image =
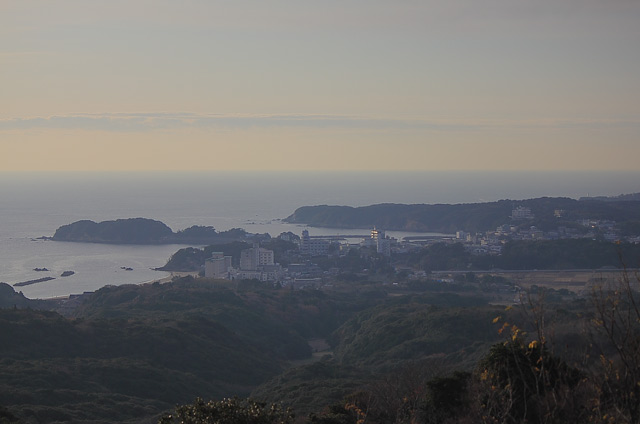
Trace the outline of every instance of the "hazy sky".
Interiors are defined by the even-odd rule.
[[[640,1],[636,0],[350,0],[296,1],[132,0],[1,0],[0,9],[0,170],[157,170],[208,169],[349,170],[529,169],[640,170]]]

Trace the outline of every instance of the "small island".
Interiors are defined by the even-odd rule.
[[[195,225],[183,230],[175,232],[165,224],[159,221],[146,218],[130,218],[110,221],[96,222],[88,220],[83,220],[59,227],[51,239],[55,241],[82,242],[91,243],[152,245],[157,244],[202,244],[225,243],[249,239],[256,236],[248,233],[242,229],[236,228],[225,231],[219,232],[210,226],[201,226]]]
[[[61,277],[67,277],[75,274],[75,272],[73,271],[64,271],[61,275]]]

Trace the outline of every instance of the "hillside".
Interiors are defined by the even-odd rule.
[[[201,394],[217,397],[232,393],[246,393],[254,384],[281,371],[278,362],[221,325],[202,317],[187,317],[173,321],[147,320],[149,319],[69,321],[54,313],[28,310],[1,310],[0,323],[3,330],[0,336],[0,404],[11,407],[13,413],[25,419],[38,422],[67,421],[102,422],[142,422],[178,402],[186,402]],[[101,405],[95,409],[88,405]]]
[[[588,239],[561,239],[559,240],[514,240],[506,242],[503,247],[501,255],[473,255],[467,251],[461,243],[448,244],[444,243],[434,243],[418,251],[409,253],[403,256],[397,254],[396,259],[399,263],[426,271],[464,270],[489,270],[493,269],[516,270],[551,269],[555,270],[570,269],[582,269],[619,268],[624,265],[632,267],[638,267],[640,258],[640,245],[629,243],[615,243]]]
[[[412,296],[390,297],[380,304],[359,312],[332,333],[329,339],[332,346],[333,355],[318,362],[290,369],[254,390],[252,396],[272,402],[282,402],[306,413],[320,411],[324,406],[339,402],[346,396],[402,368],[413,367],[415,374],[424,372],[436,375],[435,366],[442,372],[452,369],[472,369],[477,361],[487,353],[491,344],[501,340],[491,320],[505,308],[487,305],[481,297],[465,297],[446,293]]]
[[[186,278],[172,283],[137,286],[108,286],[89,296],[66,318],[55,312],[13,308],[0,310],[0,405],[27,422],[69,421],[91,423],[124,422],[154,422],[159,414],[180,403],[190,402],[197,397],[214,398],[237,395],[246,396],[255,387],[282,372],[291,361],[308,358],[311,350],[305,339],[327,336],[353,314],[379,301],[372,298],[356,299],[346,295],[328,296],[321,292],[294,292],[266,287],[260,284],[237,282],[231,286],[221,282]]]
[[[339,328],[332,337],[336,359],[346,365],[392,370],[402,360],[416,361],[435,356],[446,357],[460,351],[464,351],[465,359],[473,364],[473,355],[484,344],[486,348],[500,339],[491,321],[504,308],[488,307],[479,299],[467,299],[456,296],[447,297],[427,296],[411,297],[407,296],[360,313]],[[467,303],[467,307],[456,306]],[[482,355],[485,349],[480,349]]]
[[[638,223],[640,214],[640,201],[582,201],[566,198],[545,198],[547,197],[520,201],[502,200],[495,202],[463,204],[415,204],[411,205],[399,204],[380,204],[362,207],[334,206],[323,205],[302,207],[286,218],[285,222],[322,227],[349,228],[365,228],[376,227],[392,230],[452,233],[459,230],[473,232],[492,230],[509,221],[513,209],[518,206],[530,208],[535,218],[526,224],[546,228],[551,223],[557,226],[565,222],[570,223],[582,219],[605,219],[633,225]],[[554,210],[565,211],[561,220],[554,216]]]
[[[257,388],[251,395],[257,398],[292,406],[304,415],[310,414],[309,423],[355,423],[364,416],[371,423],[404,422],[436,423],[457,422],[483,422],[479,414],[491,418],[490,422],[545,422],[542,417],[560,417],[552,422],[580,423],[595,413],[588,407],[602,395],[603,409],[614,408],[616,388],[608,387],[598,392],[602,370],[599,366],[599,351],[607,358],[613,351],[609,349],[591,352],[593,343],[604,347],[607,342],[597,330],[585,328],[584,313],[590,309],[584,302],[556,302],[538,297],[522,307],[503,307],[485,304],[481,299],[460,297],[452,294],[391,297],[385,302],[356,314],[332,334],[333,357],[326,356],[321,361],[288,370]],[[548,351],[537,342],[529,342],[546,334]],[[513,419],[499,420],[506,409],[514,413]],[[535,321],[540,316],[545,316],[545,322]],[[553,392],[552,402],[546,396]]]
[[[26,298],[21,292],[15,292],[14,288],[8,284],[0,282],[0,308],[20,308],[43,309],[47,309],[56,306],[56,301],[52,300],[34,300]]]
[[[593,411],[571,405],[586,405],[597,397],[601,375],[601,354],[615,359],[615,349],[606,345],[606,333],[597,328],[611,319],[585,300],[548,296],[543,293],[524,299],[524,306],[506,307],[488,304],[479,290],[465,295],[442,292],[418,294],[393,290],[393,286],[368,282],[337,284],[330,290],[288,290],[250,281],[227,282],[203,279],[184,278],[165,284],[107,287],[85,297],[65,318],[55,312],[13,308],[0,310],[0,411],[27,422],[151,423],[178,404],[188,404],[198,397],[212,400],[237,395],[293,406],[301,423],[356,423],[360,408],[375,423],[395,422],[405,414],[415,417],[464,414],[470,423],[488,398],[498,406],[528,405],[546,409],[544,390],[571,393],[571,403],[552,405],[554,414],[569,414],[576,410],[590,418]],[[501,379],[499,371],[511,366],[508,358],[518,358],[518,371],[545,384],[542,392],[530,392],[512,404],[503,402],[513,385],[509,378]],[[624,387],[607,387],[601,400],[607,412],[618,408]],[[612,300],[625,312],[624,292],[601,293],[602,312]],[[307,340],[325,339],[332,349],[313,355]],[[544,351],[536,341],[548,340],[551,351]],[[483,380],[487,368],[497,370],[488,380]],[[485,389],[504,388],[487,398]],[[442,404],[433,397],[451,398],[450,404]],[[637,320],[629,326],[636,341]],[[579,380],[589,391],[574,390]],[[586,422],[561,418],[555,422]],[[492,417],[498,417],[501,410],[491,410]],[[523,422],[533,422],[525,412]],[[422,418],[414,422],[432,422]]]

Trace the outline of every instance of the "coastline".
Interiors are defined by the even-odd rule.
[[[158,271],[170,274],[161,278],[145,281],[137,284],[141,285],[145,285],[157,283],[163,284],[171,282],[175,278],[180,278],[184,277],[189,276],[197,277],[199,273],[196,271],[189,271],[185,272],[177,271]]]
[[[182,230],[194,225],[213,226],[218,232],[240,227],[251,233],[268,233],[273,237],[288,231],[298,234],[305,228],[314,236],[368,234],[371,228],[355,229],[320,227],[285,223],[280,220],[304,205],[347,205],[355,207],[387,203],[412,204],[446,204],[488,202],[504,199],[525,199],[543,196],[577,198],[588,195],[595,196],[637,192],[639,172],[613,173],[543,173],[409,173],[394,175],[381,173],[319,174],[260,175],[260,185],[243,173],[223,175],[207,172],[191,174],[162,173],[141,175],[99,174],[90,173],[69,175],[53,174],[11,174],[0,182],[4,200],[0,215],[4,226],[0,235],[0,280],[9,284],[43,277],[33,268],[45,266],[58,274],[67,269],[75,270],[77,275],[19,288],[30,299],[48,299],[97,290],[105,285],[138,284],[170,281],[173,275],[149,271],[163,265],[182,245],[127,245],[84,243],[62,243],[38,238],[64,225],[85,219],[100,221],[137,217],[159,220],[175,230]],[[396,232],[386,228],[389,237],[426,236],[423,232]],[[130,267],[135,271],[121,271],[121,266]]]
[[[170,283],[175,277],[179,278],[191,275],[192,276],[197,276],[199,272],[175,272],[159,271],[168,274],[160,278],[157,278],[136,283],[126,283],[121,285],[133,284],[136,285],[145,285],[157,283],[163,284]],[[72,297],[79,296],[83,295],[85,293],[72,293],[68,295],[57,296],[42,298],[28,298],[31,300],[60,301],[68,300]],[[93,293],[91,292],[84,292],[87,293]]]

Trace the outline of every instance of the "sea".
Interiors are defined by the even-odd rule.
[[[274,237],[287,230],[299,235],[305,228],[313,235],[367,234],[371,229],[309,228],[282,222],[299,207],[309,205],[331,205],[362,206],[384,203],[426,204],[487,202],[505,199],[517,200],[547,196],[576,198],[594,196],[610,196],[640,192],[640,172],[477,172],[473,171],[379,172],[211,172],[54,173],[38,172],[0,172],[0,281],[10,284],[47,277],[55,278],[45,282],[14,288],[30,299],[46,299],[97,290],[106,285],[139,284],[164,278],[169,274],[152,269],[164,265],[173,253],[186,246],[178,245],[143,246],[60,242],[40,239],[53,235],[58,227],[83,219],[98,221],[140,217],[160,220],[176,231],[195,225],[213,226],[218,232],[238,227],[252,233],[268,233]],[[388,231],[389,235],[398,238],[418,234]],[[63,271],[74,271],[73,276],[61,277]]]

